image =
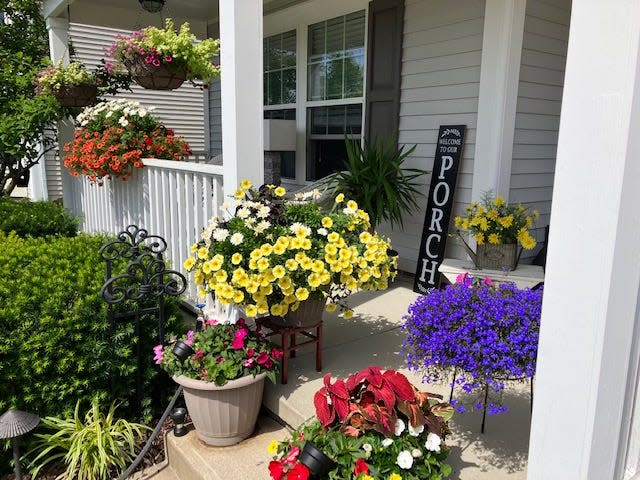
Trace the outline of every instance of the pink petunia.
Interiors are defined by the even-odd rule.
[[[248,358],[243,362],[243,366],[246,367],[251,367],[254,365],[255,361],[253,358]]]
[[[272,355],[273,359],[278,360],[281,358],[282,358],[283,354],[282,350],[281,350],[277,348],[273,348],[271,353],[271,357]]]
[[[248,331],[245,327],[235,332],[234,338],[231,347],[236,350],[243,349],[246,336],[248,335]]]
[[[246,352],[247,357],[249,357],[250,358],[255,356],[255,350],[252,348],[248,348]]]
[[[204,356],[204,352],[200,349],[197,349],[195,354],[193,358],[194,360],[198,360]]]
[[[167,55],[164,57],[164,61],[168,63],[172,62],[173,61],[173,57],[171,55]]]
[[[187,338],[183,342],[189,346],[190,346],[193,344],[195,332],[193,330],[189,330],[187,333]]]
[[[270,359],[269,360],[269,355],[265,352],[261,352],[257,358],[257,363],[260,365],[265,365]]]
[[[164,346],[162,344],[155,346],[153,349],[154,353],[154,357],[153,360],[154,360],[156,364],[161,364],[163,359],[164,350]]]
[[[205,326],[214,326],[218,324],[218,321],[215,319],[209,319],[205,321]]]

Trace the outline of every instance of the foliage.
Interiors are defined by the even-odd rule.
[[[95,74],[88,71],[82,62],[74,61],[63,67],[61,60],[54,66],[49,66],[40,71],[36,79],[36,93],[52,95],[56,94],[62,87],[70,85],[76,85],[97,84],[97,78]]]
[[[520,243],[524,249],[530,250],[536,246],[536,241],[529,232],[539,215],[535,209],[530,215],[528,211],[522,204],[514,205],[507,204],[504,198],[500,196],[494,197],[489,193],[485,194],[481,202],[474,202],[467,207],[465,216],[456,216],[454,221],[457,228],[470,231],[474,236],[477,244],[489,243],[494,244]]]
[[[214,382],[220,387],[230,381],[249,375],[255,376],[265,372],[274,384],[278,361],[282,356],[282,351],[266,340],[264,336],[250,329],[242,318],[236,324],[228,323],[219,323],[213,319],[205,321],[203,330],[196,332],[190,331],[180,340],[193,349],[191,355],[182,362],[170,349],[165,350],[163,345],[159,345],[154,348],[154,361],[172,376],[182,375],[199,380]],[[169,345],[175,344],[175,338]]]
[[[37,413],[41,416],[71,414],[77,400],[89,400],[95,395],[102,401],[116,398],[122,401],[123,415],[132,418],[138,414],[135,402],[136,338],[133,321],[119,321],[111,342],[107,317],[107,306],[99,294],[104,278],[105,265],[97,251],[106,242],[106,237],[81,235],[71,238],[20,238],[13,234],[0,233],[0,329],[3,333],[0,345],[0,412],[12,407]],[[171,381],[155,367],[150,358],[143,363],[142,384],[144,415],[148,418],[158,406],[151,403],[171,387]],[[142,317],[140,351],[150,351],[157,339],[155,318]],[[176,333],[182,331],[182,322],[176,318],[177,303],[173,301],[166,305],[167,316],[166,331]],[[115,264],[114,272],[123,271],[123,264]],[[117,380],[112,391],[110,380],[112,373]],[[122,305],[123,309],[130,310],[132,305]]]
[[[52,124],[63,117],[64,111],[52,96],[33,95],[33,82],[39,70],[45,66],[48,60],[48,45],[45,24],[39,9],[41,2],[37,0],[14,0],[2,2],[1,11],[7,21],[0,21],[0,108],[0,196],[11,194],[18,179],[42,158],[43,153],[55,144],[55,131],[48,129]]]
[[[104,177],[110,178],[115,177],[125,180],[133,174],[134,169],[143,167],[142,158],[153,157],[178,160],[191,153],[189,146],[181,137],[175,135],[173,131],[162,124],[146,109],[137,102],[122,100],[114,100],[86,108],[77,118],[78,125],[73,141],[64,146],[64,150],[70,153],[63,162],[73,176],[87,175],[90,181],[101,184]]]
[[[395,136],[385,141],[378,137],[374,144],[366,142],[361,146],[359,141],[352,141],[345,138],[347,154],[345,165],[346,170],[333,173],[328,178],[328,183],[334,187],[334,193],[343,192],[358,203],[370,216],[371,223],[375,228],[383,221],[390,222],[392,226],[396,225],[403,226],[403,215],[415,211],[418,207],[415,197],[421,194],[418,184],[414,180],[428,172],[419,169],[403,168],[404,161],[415,151],[415,146],[405,151],[403,146],[397,149]]]
[[[275,480],[301,478],[308,478],[309,470],[299,462],[300,451],[306,441],[311,442],[338,465],[328,473],[328,479],[381,479],[396,478],[421,480],[442,478],[450,475],[451,467],[443,463],[448,455],[448,449],[444,442],[449,431],[447,423],[453,413],[453,407],[440,401],[437,395],[419,391],[400,373],[393,370],[382,371],[379,367],[368,367],[357,373],[350,375],[345,381],[338,379],[332,384],[328,373],[324,379],[324,385],[314,396],[317,418],[303,425],[291,438],[280,443],[273,441],[269,448],[274,457],[269,466],[271,477]]]
[[[505,379],[519,379],[531,377],[535,374],[542,299],[542,290],[519,289],[512,283],[505,283],[495,286],[490,278],[478,279],[465,274],[459,276],[457,283],[440,290],[435,289],[426,295],[420,297],[409,307],[408,314],[404,318],[403,328],[407,335],[402,347],[409,369],[423,372],[428,381],[436,381],[448,375],[447,369],[457,368],[458,376],[457,383],[467,392],[481,391],[486,385],[502,392]],[[491,403],[489,407],[489,413],[499,413],[505,410],[504,406]],[[482,408],[481,401],[475,408]]]
[[[35,434],[38,439],[35,450],[38,454],[31,463],[33,477],[36,478],[41,469],[52,462],[62,461],[66,464],[65,479],[89,480],[110,478],[114,471],[123,472],[135,457],[137,444],[143,437],[148,427],[122,419],[117,419],[115,415],[116,405],[112,403],[106,415],[101,410],[100,404],[95,397],[91,403],[91,408],[82,416],[80,412],[80,400],[76,404],[73,418],[69,419],[50,416],[42,419],[42,425],[50,432]]]
[[[221,303],[243,305],[247,317],[270,313],[279,317],[297,309],[300,303],[308,298],[329,299],[328,310],[333,312],[339,305],[348,319],[352,314],[343,301],[346,296],[357,289],[370,290],[387,289],[389,280],[395,278],[395,266],[397,258],[388,255],[389,241],[369,232],[368,216],[352,199],[345,203],[343,194],[337,196],[333,210],[325,214],[313,200],[320,192],[311,192],[292,201],[283,199],[286,193],[284,187],[264,186],[257,192],[252,189],[249,181],[245,180],[235,194],[236,204],[235,214],[226,220],[215,217],[210,221],[199,242],[191,247],[192,256],[187,258],[184,265],[187,270],[194,272],[194,278],[202,296],[211,291]]]
[[[77,235],[78,220],[70,215],[61,204],[49,201],[30,202],[26,201],[17,201],[7,198],[0,198],[0,231],[7,233],[14,231],[19,236],[23,237],[27,236],[40,237],[50,235],[70,237]]]
[[[117,70],[120,62],[126,66],[137,63],[143,59],[145,65],[157,68],[163,66],[174,72],[184,72],[189,80],[199,79],[205,83],[219,77],[220,72],[219,67],[212,62],[213,57],[219,54],[219,40],[207,39],[197,43],[196,36],[192,34],[188,23],[183,23],[177,33],[172,19],[166,19],[164,29],[153,27],[146,27],[127,36],[119,36],[109,49],[106,57],[114,59],[116,63],[106,63],[110,71]]]

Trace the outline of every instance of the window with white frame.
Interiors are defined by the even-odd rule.
[[[296,30],[286,32],[268,37],[264,39],[263,47],[264,55],[264,106],[295,104],[296,100]]]

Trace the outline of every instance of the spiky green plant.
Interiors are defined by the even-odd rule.
[[[62,461],[66,464],[65,479],[70,480],[98,480],[111,478],[114,469],[119,472],[125,469],[135,457],[137,440],[143,437],[143,432],[150,427],[115,418],[116,405],[112,403],[106,415],[101,411],[98,399],[94,398],[89,409],[82,418],[80,414],[80,400],[76,405],[73,419],[50,417],[42,418],[42,425],[50,431],[35,435],[38,439],[32,453],[38,453],[30,465],[33,478],[37,478],[38,473],[43,467],[52,462]]]
[[[359,141],[353,141],[345,138],[347,157],[345,161],[345,170],[333,173],[326,179],[333,188],[335,193],[341,192],[358,203],[359,207],[369,214],[371,224],[374,229],[383,221],[389,222],[392,227],[396,225],[403,226],[403,214],[415,211],[418,207],[415,197],[422,194],[419,189],[421,185],[414,180],[429,172],[413,168],[403,168],[403,164],[415,149],[415,145],[406,151],[404,146],[397,148],[395,135],[385,140],[379,137],[373,144],[366,142],[361,146]]]

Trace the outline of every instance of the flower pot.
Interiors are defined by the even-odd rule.
[[[298,327],[317,324],[322,318],[326,302],[325,298],[321,299],[308,299],[300,303],[299,307],[295,312],[290,311],[283,317],[273,317],[273,322],[281,326]]]
[[[299,456],[298,460],[310,470],[312,474],[319,478],[324,478],[326,474],[338,466],[334,461],[320,450],[312,443],[307,441],[304,446],[302,451]]]
[[[261,373],[255,377],[251,375],[230,381],[223,386],[218,386],[211,382],[207,382],[182,376],[173,377],[174,381],[183,387],[183,392],[187,408],[199,437],[204,442],[213,446],[227,446],[236,444],[251,435],[254,430],[261,404],[266,373]]]
[[[125,60],[124,63],[134,81],[139,85],[146,89],[159,90],[172,90],[180,87],[186,79],[186,71],[183,69],[169,69],[166,65],[162,64],[157,67],[151,64],[145,62],[144,58],[141,56],[130,60]]]
[[[65,107],[84,107],[93,104],[97,97],[98,90],[96,84],[82,84],[78,85],[62,85],[55,94],[55,97],[60,104]]]
[[[195,353],[193,349],[183,341],[179,341],[174,344],[172,351],[180,361],[184,361],[191,355]]]
[[[477,267],[481,269],[483,268],[497,270],[514,270],[516,267],[518,259],[517,252],[517,246],[514,242],[513,244],[497,244],[499,245],[487,244],[477,245],[475,262]]]

